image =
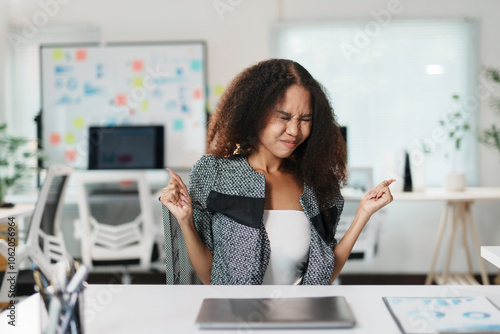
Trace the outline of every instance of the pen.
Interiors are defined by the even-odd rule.
[[[47,309],[49,308],[50,302],[50,296],[43,283],[42,275],[41,274],[38,270],[34,270],[33,273],[34,278],[35,282],[44,301],[44,303]]]
[[[78,293],[76,292],[71,294],[67,307],[61,322],[61,326],[59,328],[58,334],[63,334],[65,333],[70,321],[74,314],[74,309],[77,302],[78,297]]]
[[[67,287],[66,291],[70,294],[74,292],[80,287],[81,287],[82,282],[88,277],[89,271],[87,266],[84,265],[79,267],[75,274],[72,278]]]
[[[62,306],[61,301],[57,298],[52,298],[51,300],[49,312],[49,323],[45,332],[45,334],[52,334],[56,332],[56,330],[59,320],[60,313]]]

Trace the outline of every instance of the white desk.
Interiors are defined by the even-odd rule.
[[[468,228],[470,230],[474,244],[476,259],[479,265],[483,284],[487,285],[489,282],[486,270],[480,254],[480,243],[476,226],[471,211],[471,207],[474,202],[480,200],[500,200],[500,188],[478,187],[469,187],[462,191],[448,191],[443,188],[428,188],[423,192],[401,192],[393,193],[394,201],[443,201],[446,203],[442,214],[439,226],[430,268],[426,281],[426,285],[435,282],[442,285],[451,284],[479,284],[473,277],[472,261],[467,240],[468,238]],[[462,234],[462,245],[465,249],[468,268],[468,273],[460,275],[456,274],[450,274],[449,269],[452,257],[455,234],[461,224]],[[435,273],[436,265],[443,239],[445,229],[449,221],[451,232],[448,246],[448,250],[443,272],[439,275]],[[345,196],[345,199],[353,201],[360,200],[361,196],[357,195]]]
[[[17,240],[22,240],[25,238],[27,229],[27,224],[25,223],[25,219],[30,217],[33,213],[35,208],[35,204],[20,203],[11,208],[0,208],[0,232],[5,228],[9,217],[14,217],[16,221],[17,227]]]
[[[345,296],[353,311],[357,320],[356,328],[348,330],[326,330],[308,331],[294,330],[293,334],[302,334],[315,332],[330,333],[401,333],[382,300],[385,296],[436,297],[474,296],[484,295],[492,301],[496,306],[500,308],[500,288],[492,286],[180,286],[158,285],[90,285],[85,292],[85,328],[87,333],[183,333],[210,333],[198,329],[193,325],[203,298],[284,298],[313,296]],[[224,331],[224,333],[256,333],[248,324],[239,331]],[[276,333],[281,331],[259,330],[258,334]]]
[[[481,255],[482,257],[490,262],[500,269],[500,246],[482,246],[481,249]]]
[[[26,217],[31,215],[35,209],[35,205],[33,204],[26,204],[23,203],[19,204],[15,204],[15,206],[11,208],[0,208],[0,223],[3,222],[8,221],[6,220],[10,217],[18,218],[17,219]]]

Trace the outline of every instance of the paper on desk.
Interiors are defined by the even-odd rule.
[[[459,332],[468,331],[500,331],[500,310],[494,305],[484,296],[476,297],[439,298],[385,297],[383,298],[389,310],[403,333],[413,334],[414,333],[435,333],[441,331],[455,331]]]

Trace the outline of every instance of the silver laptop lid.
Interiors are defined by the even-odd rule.
[[[284,329],[295,328],[299,329],[318,328],[352,328],[355,324],[355,318],[346,300],[343,296],[327,297],[288,298],[272,299],[204,299],[195,323],[200,329]]]

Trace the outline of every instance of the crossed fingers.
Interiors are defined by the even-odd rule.
[[[395,179],[390,179],[392,180],[385,180],[368,192],[367,197],[368,195],[368,199],[374,199],[376,200],[383,196],[383,195],[387,193],[389,194],[391,198],[390,198],[392,201],[392,197],[390,194],[389,185],[396,181]]]
[[[173,204],[180,207],[189,206],[191,202],[187,187],[182,180],[176,173],[169,169],[168,170],[171,177],[170,181],[166,188],[162,188],[160,201],[165,205],[172,203]]]

